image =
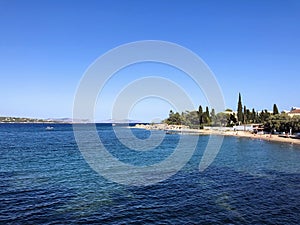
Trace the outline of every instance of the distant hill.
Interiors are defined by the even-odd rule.
[[[136,123],[142,123],[141,121],[137,120],[128,120],[130,119],[116,120],[109,119],[105,120],[97,121],[97,123],[106,123],[117,124],[121,124]]]
[[[0,123],[73,123],[73,120],[70,118],[57,118],[39,119],[35,118],[17,117],[9,117],[3,116],[1,117],[0,118]],[[78,123],[83,122],[87,122],[85,121],[75,121]]]
[[[89,120],[77,119],[73,120],[72,118],[50,118],[44,119],[28,118],[14,117],[10,117],[0,116],[0,123],[64,123],[68,124],[75,123],[87,123],[91,122]],[[141,123],[141,121],[135,120],[126,120],[128,119],[122,120],[117,120],[107,119],[109,120],[96,121],[96,123],[103,123],[120,124],[139,123]]]
[[[30,118],[14,117],[2,117],[4,116],[0,117],[0,123],[53,123],[56,121],[45,119],[40,119]]]

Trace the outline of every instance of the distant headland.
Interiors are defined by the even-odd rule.
[[[39,119],[35,118],[19,117],[14,117],[0,116],[0,123],[48,123],[55,123],[70,124],[75,122],[70,118],[59,118]],[[83,123],[85,121],[75,121],[78,123],[82,122]]]

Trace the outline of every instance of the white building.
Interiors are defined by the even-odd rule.
[[[236,131],[242,131],[257,132],[263,130],[263,128],[262,124],[247,124],[243,125],[233,126],[233,129]]]

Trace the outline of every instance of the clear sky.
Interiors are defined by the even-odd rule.
[[[273,104],[277,103],[279,110],[289,109],[293,106],[300,106],[300,1],[296,0],[246,0],[168,1],[61,1],[57,0],[30,1],[0,0],[0,115],[46,118],[53,117],[71,117],[74,97],[79,82],[85,71],[92,62],[107,51],[122,44],[142,40],[161,40],[173,42],[188,48],[200,56],[213,71],[222,89],[227,107],[236,110],[238,93],[241,92],[243,100],[247,107],[259,110],[267,108],[271,110]],[[170,106],[157,99],[140,102],[132,112],[131,119],[148,121],[154,118],[167,116]],[[97,104],[97,120],[109,119],[109,96],[119,91],[126,79],[116,77],[111,83],[111,88],[106,89],[106,102]],[[188,79],[182,83],[194,100],[195,104],[206,104],[205,100],[195,92],[192,84]],[[157,76],[161,70],[168,69],[155,67],[151,73],[149,65],[144,73]],[[182,79],[180,74],[170,70],[167,77],[175,81]],[[137,66],[136,70],[143,69]]]

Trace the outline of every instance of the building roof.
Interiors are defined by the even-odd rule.
[[[291,111],[290,110],[289,114],[300,114],[300,109],[295,109]]]

